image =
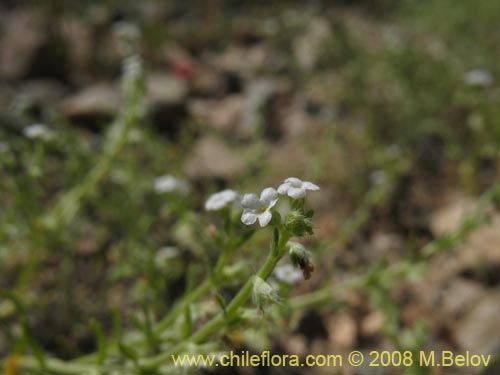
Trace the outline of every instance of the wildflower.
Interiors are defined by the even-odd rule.
[[[293,265],[300,268],[303,274],[304,279],[308,280],[311,276],[311,274],[314,270],[314,267],[310,259],[310,252],[306,250],[302,244],[295,242],[289,241],[288,244],[290,257]]]
[[[140,29],[135,24],[128,22],[124,21],[120,21],[113,24],[113,29],[114,32],[118,38],[118,47],[120,50],[120,52],[126,55],[130,55],[137,50],[137,46],[140,39],[141,35]]]
[[[387,182],[388,178],[388,177],[387,173],[383,170],[374,170],[370,175],[370,179],[373,184],[379,186]]]
[[[157,193],[168,193],[177,192],[185,194],[189,191],[189,186],[186,180],[169,175],[165,175],[155,179],[154,184],[154,188]]]
[[[490,86],[493,82],[493,78],[490,72],[484,69],[474,69],[469,71],[464,74],[464,79],[465,83],[471,86],[484,86],[482,87]]]
[[[278,194],[275,189],[268,187],[261,192],[260,198],[255,194],[245,194],[242,199],[241,204],[244,209],[241,218],[242,222],[247,225],[252,225],[258,220],[261,227],[268,225],[272,218],[271,210],[276,204],[278,200]]]
[[[154,259],[154,261],[155,265],[159,268],[164,268],[168,265],[169,261],[176,258],[179,254],[179,252],[177,248],[173,246],[166,246],[159,249]]]
[[[294,284],[300,281],[303,277],[301,272],[290,264],[285,264],[279,266],[275,268],[274,274],[276,278],[280,281],[290,284]]]
[[[112,27],[114,32],[120,37],[128,41],[128,40],[135,41],[140,38],[140,31],[136,24],[124,21],[119,21],[115,23],[114,23]]]
[[[239,195],[235,190],[227,189],[211,195],[205,203],[205,210],[210,211],[215,211],[220,210],[228,206],[236,201]]]
[[[34,139],[39,139],[48,140],[52,138],[53,137],[53,133],[46,125],[36,123],[38,124],[33,124],[28,126],[23,129],[23,133],[27,138]]]
[[[266,281],[259,277],[255,275],[253,288],[252,299],[255,305],[261,310],[270,302],[278,302],[279,298],[276,292]]]
[[[286,195],[295,199],[303,198],[306,194],[306,190],[310,190],[314,191],[319,190],[318,186],[308,181],[303,181],[299,179],[294,177],[290,177],[285,180],[284,183],[279,186],[278,190],[279,194]]]

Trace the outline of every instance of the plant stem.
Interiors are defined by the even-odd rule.
[[[54,374],[69,375],[78,375],[94,373],[98,373],[97,367],[87,364],[83,364],[71,363],[63,361],[56,359],[46,359],[45,366],[45,370],[49,372]],[[17,360],[19,364],[19,368],[22,369],[35,372],[40,370],[40,365],[36,358],[27,356],[26,357],[18,357]]]
[[[247,302],[251,295],[253,287],[254,277],[250,277],[242,287],[227,307],[225,313],[221,312],[215,316],[202,327],[183,342],[175,346],[169,351],[163,353],[153,357],[143,359],[139,363],[140,367],[146,370],[150,370],[156,368],[171,359],[171,356],[181,352],[190,344],[198,344],[216,332],[220,331],[235,318],[239,309]],[[290,236],[285,230],[281,229],[278,243],[273,247],[268,255],[266,260],[259,270],[255,275],[265,280],[269,277],[278,262],[282,256],[287,242]]]

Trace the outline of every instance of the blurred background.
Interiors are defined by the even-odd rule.
[[[7,300],[0,302],[0,358],[19,349],[19,315],[39,348],[65,360],[94,352],[97,343],[88,321],[99,320],[108,335],[112,329],[112,311],[118,311],[127,327],[135,325],[130,317],[149,300],[153,312],[160,318],[187,289],[186,273],[192,262],[210,262],[214,256],[193,233],[192,217],[201,214],[200,233],[213,231],[218,219],[202,211],[207,195],[229,187],[244,193],[278,185],[290,175],[319,184],[322,190],[308,196],[308,204],[315,209],[315,235],[304,242],[312,251],[316,268],[312,278],[282,289],[289,302],[279,319],[223,336],[226,348],[272,349],[275,353],[312,354],[347,353],[351,350],[448,350],[496,355],[500,354],[500,226],[499,205],[500,107],[500,2],[456,0],[239,1],[235,0],[178,1],[2,1],[0,9],[0,288],[14,294],[23,308],[23,315]],[[120,92],[121,66],[126,50],[123,34],[143,59],[146,72],[144,110],[108,158],[103,154],[114,119],[126,110]],[[317,374],[498,374],[498,361],[487,368],[377,368],[309,369]],[[302,374],[291,368],[230,369],[231,374]],[[258,236],[241,254],[255,266],[263,259],[255,250],[265,239]],[[173,176],[177,184],[161,183],[160,176]],[[207,271],[201,266],[194,273],[200,277]]]

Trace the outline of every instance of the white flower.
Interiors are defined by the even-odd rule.
[[[9,149],[9,147],[7,143],[5,142],[0,142],[0,153],[4,153],[8,151]]]
[[[163,268],[167,266],[170,260],[175,259],[179,254],[179,252],[177,248],[173,246],[166,246],[159,249],[154,259],[154,261],[155,265],[159,268]]]
[[[484,86],[482,87],[490,86],[493,82],[493,77],[489,71],[482,69],[474,69],[469,71],[464,74],[464,79],[465,83],[471,86]]]
[[[227,189],[211,195],[205,203],[205,210],[210,211],[214,211],[222,209],[235,202],[239,195],[235,190]]]
[[[186,180],[169,175],[165,175],[155,179],[154,184],[154,188],[157,193],[173,193],[171,192],[187,193],[189,190],[189,186]]]
[[[53,133],[46,125],[42,124],[33,124],[28,126],[23,129],[23,133],[27,138],[34,139],[39,139],[48,140],[52,138],[53,137]]]
[[[303,275],[301,271],[290,264],[285,264],[276,267],[274,273],[276,278],[280,281],[285,282],[289,284],[295,284],[303,279]]]
[[[268,225],[272,218],[271,210],[276,204],[278,200],[278,194],[276,190],[270,187],[267,187],[261,193],[260,198],[254,194],[245,194],[241,200],[241,204],[244,209],[241,218],[242,222],[247,225],[252,225],[258,220],[261,227]]]
[[[288,196],[296,199],[301,198],[306,196],[306,190],[311,190],[315,191],[320,189],[318,186],[308,181],[303,181],[299,179],[294,177],[290,177],[285,180],[284,183],[279,186],[278,192],[283,195],[288,195]]]

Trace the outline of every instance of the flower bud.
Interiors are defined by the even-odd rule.
[[[255,275],[254,281],[252,299],[254,303],[259,309],[259,310],[263,310],[266,305],[270,303],[275,303],[279,302],[279,297],[275,291],[266,281],[259,277]]]
[[[292,264],[296,267],[300,268],[302,271],[304,279],[308,280],[311,276],[311,274],[314,270],[314,267],[310,259],[310,253],[302,244],[290,241],[288,243],[289,248],[289,252]]]
[[[313,234],[313,230],[311,224],[311,218],[306,216],[302,212],[298,211],[291,211],[287,216],[285,220],[285,228],[291,233],[295,236],[299,237],[303,236],[307,233],[311,235]]]

